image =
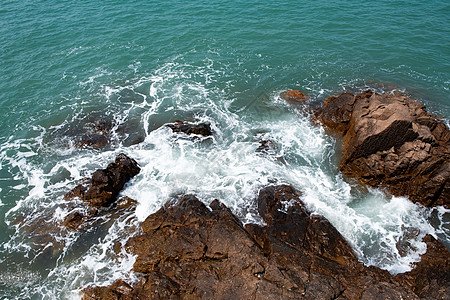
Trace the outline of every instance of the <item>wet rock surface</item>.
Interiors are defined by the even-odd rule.
[[[302,92],[298,90],[290,90],[280,93],[280,98],[292,104],[298,103],[302,103],[308,100],[310,97]]]
[[[83,127],[84,134],[76,138],[75,143],[75,147],[85,147],[102,148],[106,146],[110,142],[112,131],[113,125],[112,121],[108,119],[104,119],[100,118],[100,119],[95,120],[85,123]]]
[[[387,272],[374,267],[364,267],[357,259],[347,242],[325,218],[310,214],[300,199],[301,195],[290,186],[269,186],[259,192],[258,209],[267,226],[248,225],[244,227],[225,205],[215,199],[208,208],[193,195],[185,195],[168,202],[158,211],[147,218],[142,224],[142,234],[131,238],[126,245],[127,250],[137,255],[133,270],[141,274],[140,281],[132,285],[120,280],[107,287],[88,287],[83,292],[83,299],[371,299],[420,299],[438,284],[439,288],[433,296],[444,298],[448,296],[448,279],[436,278],[436,266],[443,265],[448,269],[448,257],[442,257],[442,246],[428,237],[435,247],[419,265],[417,271],[398,276],[392,276]]]
[[[421,256],[421,260],[411,272],[399,275],[399,278],[404,282],[419,296],[424,299],[450,299],[450,252],[439,242],[428,234],[424,239],[424,241],[427,245],[427,252]]]
[[[339,96],[329,97],[325,102],[322,109],[318,114],[318,119],[327,127],[343,135],[343,151],[340,163],[340,169],[346,175],[357,178],[362,182],[374,187],[385,186],[391,194],[399,196],[407,196],[413,201],[427,206],[444,205],[449,208],[450,200],[450,130],[438,117],[427,112],[422,104],[400,95],[380,95],[370,90],[357,95],[346,93]]]
[[[211,127],[209,123],[199,123],[197,124],[191,123],[184,121],[175,121],[174,123],[168,124],[166,126],[172,129],[173,132],[180,133],[184,133],[188,135],[199,135],[207,137],[213,135]]]
[[[272,154],[276,152],[277,148],[276,144],[274,141],[270,140],[261,140],[260,142],[259,140],[259,145],[256,150],[257,153],[268,154]]]
[[[106,169],[99,169],[94,172],[91,179],[86,179],[80,184],[67,193],[64,197],[65,200],[70,200],[78,198],[84,201],[89,207],[82,212],[76,211],[68,215],[61,224],[71,229],[77,229],[83,224],[84,220],[97,214],[98,209],[109,206],[115,202],[120,192],[128,181],[139,173],[140,169],[136,161],[122,153],[117,156],[114,162],[109,164]],[[123,198],[117,205],[129,205],[131,199],[127,198]],[[122,202],[127,204],[121,204]]]
[[[114,162],[109,164],[106,169],[99,169],[94,172],[88,186],[82,184],[77,186],[64,196],[66,200],[78,197],[85,201],[92,207],[102,207],[110,205],[116,198],[124,186],[129,180],[140,172],[140,169],[136,161],[122,153],[117,156]]]

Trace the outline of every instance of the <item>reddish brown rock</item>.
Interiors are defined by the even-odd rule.
[[[310,97],[307,95],[298,90],[290,90],[280,93],[280,98],[290,103],[301,103],[307,101]]]
[[[206,123],[193,124],[185,121],[175,121],[175,122],[171,124],[167,124],[166,126],[172,129],[173,132],[180,133],[184,133],[188,135],[192,135],[211,136],[212,134],[212,130],[210,124]]]
[[[140,168],[135,160],[130,158],[124,154],[120,154],[116,157],[115,162],[109,164],[106,169],[99,169],[94,172],[91,179],[85,179],[84,182],[75,187],[64,196],[64,200],[71,200],[77,198],[84,200],[89,207],[82,212],[77,210],[71,213],[60,224],[72,230],[79,229],[84,226],[86,220],[96,215],[100,209],[109,206],[115,202],[118,195],[128,181],[140,172]],[[117,204],[118,209],[126,208],[132,205],[136,201],[127,197],[123,197]]]
[[[79,185],[65,195],[65,199],[68,200],[77,197],[87,202],[90,206],[97,207],[102,207],[110,205],[114,201],[115,201],[120,191],[129,180],[140,172],[140,168],[135,160],[130,158],[122,153],[117,156],[114,162],[109,164],[106,169],[99,169],[94,172],[88,186],[82,185],[84,184]]]
[[[412,271],[398,276],[404,282],[418,295],[422,298],[427,299],[450,299],[450,253],[444,246],[431,236],[427,235],[424,239],[427,245],[427,251],[421,258],[421,260]]]
[[[369,90],[356,96],[348,93],[328,98],[325,102],[318,118],[325,126],[343,135],[343,151],[340,163],[340,168],[345,175],[358,178],[364,183],[374,187],[385,186],[393,195],[402,196],[408,196],[413,201],[427,206],[444,205],[448,207],[450,199],[450,131],[445,124],[435,116],[427,112],[423,105],[406,97],[391,95],[380,95]]]
[[[260,144],[256,150],[256,152],[266,154],[270,154],[275,153],[275,152],[277,148],[276,143],[270,140],[262,140],[258,143]]]
[[[300,199],[300,194],[289,186],[272,186],[259,191],[258,208],[267,225],[263,227],[254,225],[243,226],[225,205],[215,199],[208,207],[191,195],[182,196],[169,202],[157,212],[146,219],[142,225],[142,234],[131,238],[125,247],[137,256],[133,271],[141,273],[140,282],[130,285],[120,280],[108,287],[89,287],[84,290],[83,299],[417,299],[425,289],[415,289],[415,282],[435,282],[432,272],[408,274],[407,283],[405,277],[393,276],[387,272],[374,267],[365,267],[359,263],[347,242],[325,218],[311,216]],[[448,258],[433,260],[442,253],[430,251],[430,261],[425,261],[424,268],[448,262]],[[446,295],[447,286],[443,284],[436,296]]]

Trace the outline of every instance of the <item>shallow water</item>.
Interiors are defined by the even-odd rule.
[[[106,284],[122,277],[133,280],[131,269],[134,258],[120,249],[120,244],[137,232],[138,224],[175,194],[193,193],[206,203],[219,198],[244,222],[261,222],[254,205],[258,189],[268,184],[287,183],[300,190],[309,209],[327,217],[348,240],[363,263],[380,267],[395,273],[407,271],[425,250],[421,238],[429,232],[448,245],[450,238],[450,213],[441,207],[430,210],[410,203],[406,198],[391,197],[378,190],[366,190],[343,178],[337,169],[338,151],[335,139],[310,122],[306,113],[279,100],[278,93],[286,89],[299,89],[311,95],[311,103],[319,103],[328,96],[343,91],[358,91],[370,88],[383,92],[398,89],[425,103],[430,110],[450,120],[450,105],[448,101],[450,52],[448,46],[450,6],[444,1],[381,1],[370,3],[316,1],[312,4],[295,4],[289,1],[234,3],[206,2],[186,3],[175,1],[156,3],[137,1],[130,3],[85,1],[81,3],[18,1],[3,1],[0,7],[0,225],[0,294],[3,298],[36,299],[77,298],[79,289],[90,284]],[[80,232],[65,231],[58,223],[74,208],[62,199],[64,194],[97,168],[104,168],[121,151],[138,160],[142,170],[121,193],[137,200],[137,206],[101,216]],[[172,133],[162,125],[178,119],[210,122],[214,131],[213,137],[193,140]],[[114,133],[109,144],[101,150],[74,147],[75,141],[96,126],[98,119],[110,122]],[[276,146],[268,155],[255,153],[261,140],[273,140]]]

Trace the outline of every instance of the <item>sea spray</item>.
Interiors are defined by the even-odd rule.
[[[10,231],[8,241],[3,244],[2,264],[9,264],[1,278],[3,286],[11,272],[36,274],[25,284],[24,278],[8,290],[19,297],[43,295],[52,298],[77,296],[79,290],[89,285],[106,285],[121,277],[131,281],[136,280],[136,274],[130,272],[135,258],[123,249],[127,239],[139,232],[139,224],[168,200],[179,194],[194,194],[207,205],[214,199],[222,200],[244,223],[263,223],[256,210],[256,195],[262,187],[272,184],[288,183],[299,190],[308,209],[327,218],[351,244],[361,261],[396,273],[408,271],[425,250],[422,238],[427,233],[444,236],[447,224],[446,212],[439,208],[430,210],[411,203],[405,198],[388,196],[380,190],[366,189],[345,180],[337,169],[337,141],[311,120],[311,116],[300,107],[293,107],[278,98],[279,90],[259,93],[243,105],[224,90],[210,85],[217,71],[211,72],[212,65],[195,66],[184,63],[167,63],[154,72],[123,85],[110,86],[99,83],[105,102],[93,112],[113,117],[111,145],[104,150],[87,147],[77,148],[70,142],[72,127],[78,127],[92,112],[82,109],[68,119],[47,128],[35,127],[32,136],[22,139],[10,139],[2,144],[0,150],[2,165],[9,172],[5,178],[12,184],[7,196],[19,198],[6,214],[5,221]],[[95,170],[107,166],[121,151],[137,160],[142,169],[141,173],[128,183],[121,194],[137,200],[137,206],[122,212],[107,212],[91,219],[81,231],[66,230],[60,224],[66,216],[84,205],[81,201],[69,203],[63,199],[64,194]],[[211,124],[213,137],[193,137],[173,132],[164,124],[177,119],[187,119],[193,122],[207,122]],[[130,145],[124,144],[117,130],[129,121],[137,125],[130,134],[137,130],[143,134],[142,142]],[[263,141],[269,141],[274,145],[270,152],[257,151]],[[437,221],[437,230],[427,222],[431,214]],[[94,85],[99,77],[94,77],[86,83]]]

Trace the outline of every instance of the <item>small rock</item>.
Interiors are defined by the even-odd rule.
[[[70,229],[75,230],[79,229],[82,225],[84,221],[84,217],[81,213],[77,212],[75,212],[70,214],[63,220],[62,225]]]
[[[269,154],[275,151],[276,149],[276,145],[273,141],[269,140],[263,140],[259,142],[260,144],[256,150],[256,152],[260,153],[264,153]]]
[[[301,103],[306,101],[311,97],[307,95],[298,90],[289,90],[281,93],[280,94],[280,98],[290,103]]]
[[[185,121],[175,121],[175,122],[171,124],[167,124],[166,126],[172,129],[173,132],[180,133],[184,133],[188,135],[193,135],[210,136],[213,134],[209,123],[201,123],[195,124],[189,123]]]
[[[91,179],[85,179],[83,183],[75,187],[64,196],[64,200],[71,200],[77,198],[83,200],[89,206],[86,217],[78,212],[76,212],[68,215],[62,224],[71,229],[79,229],[83,224],[85,219],[96,215],[99,209],[106,207],[115,202],[118,195],[128,181],[139,173],[140,169],[136,161],[123,154],[120,154],[116,157],[115,162],[109,164],[106,169],[99,169],[94,172]],[[117,204],[117,209],[122,209],[127,208],[134,204],[134,200],[128,197],[123,197]]]

